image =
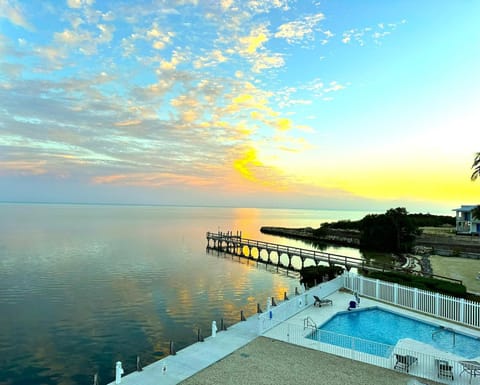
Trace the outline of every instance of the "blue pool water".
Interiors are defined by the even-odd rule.
[[[480,354],[480,338],[473,337],[432,324],[379,308],[375,307],[355,311],[338,313],[308,336],[308,338],[384,357],[390,356],[392,349],[400,339],[409,338],[432,346],[437,349],[455,354],[465,358],[477,358]],[[356,338],[352,343],[352,337]]]

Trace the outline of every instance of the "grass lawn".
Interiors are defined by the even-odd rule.
[[[434,274],[446,276],[455,279],[462,280],[468,291],[475,293],[480,293],[480,280],[476,279],[477,276],[480,272],[480,260],[478,259],[447,257],[432,255],[430,257],[430,261]]]

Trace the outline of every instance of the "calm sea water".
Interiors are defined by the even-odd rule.
[[[307,248],[302,242],[260,234],[260,226],[318,227],[321,222],[343,219],[361,219],[367,212],[261,209],[78,205],[0,204],[0,385],[90,384],[95,373],[99,374],[101,384],[113,381],[115,361],[122,360],[126,373],[135,370],[136,356],[140,355],[144,366],[169,354],[169,341],[174,341],[177,350],[196,342],[199,327],[206,337],[210,334],[211,321],[224,319],[227,326],[239,321],[241,309],[248,316],[255,313],[257,302],[264,308],[268,295],[281,300],[285,292],[292,294],[299,285],[298,278],[244,261],[206,252],[206,231],[242,231],[244,237]],[[333,248],[326,251],[358,257],[358,250],[346,248]]]

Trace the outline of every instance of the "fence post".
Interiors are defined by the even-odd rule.
[[[440,295],[439,293],[435,293],[435,315],[438,317],[440,314]]]
[[[398,303],[398,284],[396,283],[394,283],[394,304],[397,305]]]
[[[414,299],[413,297],[413,308],[414,310],[418,310],[418,290],[419,289],[415,288],[413,290]]]
[[[351,338],[351,356],[350,358],[354,360],[355,360],[355,338]]]
[[[375,294],[375,298],[378,299],[379,297],[379,286],[380,282],[379,279],[376,279]]]
[[[459,320],[460,322],[464,323],[465,313],[464,314],[465,306],[465,301],[462,297],[462,299],[460,299]]]

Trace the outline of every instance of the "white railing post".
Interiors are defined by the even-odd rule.
[[[462,299],[460,299],[460,302],[459,307],[460,305],[459,314],[459,320],[462,324],[464,322],[465,314],[464,315],[465,307],[465,301],[462,297]]]
[[[440,295],[439,293],[435,293],[435,315],[438,316],[440,315]]]
[[[124,373],[124,371],[122,367],[122,363],[119,361],[116,362],[115,375],[115,384],[120,384],[121,382],[121,377]]]
[[[213,322],[212,320],[211,331],[211,335],[214,339],[216,337],[217,329],[218,331],[215,319]]]
[[[413,290],[413,296],[414,294],[413,301],[413,308],[414,310],[418,310],[418,290],[419,289],[415,288]]]
[[[351,359],[355,360],[355,338],[351,338]]]
[[[398,304],[398,284],[396,283],[393,285],[394,289],[394,304]]]
[[[380,283],[379,279],[376,279],[375,294],[375,298],[379,299],[379,287]]]

